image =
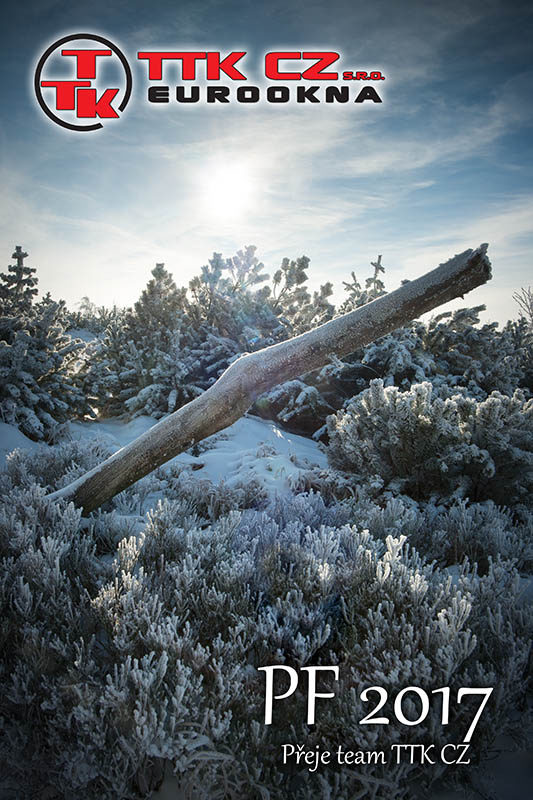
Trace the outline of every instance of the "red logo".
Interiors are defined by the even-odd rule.
[[[82,123],[77,120],[117,119],[128,103],[132,88],[132,76],[130,67],[124,55],[118,47],[103,37],[91,34],[78,34],[62,38],[50,46],[41,57],[36,69],[34,82],[37,99],[44,113],[56,123],[71,130],[82,131],[96,130],[103,127],[103,122]]]

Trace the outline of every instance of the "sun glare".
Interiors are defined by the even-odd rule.
[[[254,192],[254,179],[251,169],[246,165],[228,160],[228,163],[213,165],[205,171],[200,184],[201,204],[210,216],[231,220],[244,218],[251,209]]]

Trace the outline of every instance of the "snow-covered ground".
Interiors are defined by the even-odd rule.
[[[4,467],[7,454],[16,449],[30,450],[37,448],[39,445],[29,439],[14,426],[6,423],[0,422],[0,469]]]
[[[215,483],[222,481],[229,487],[238,482],[258,481],[269,492],[285,493],[290,490],[291,485],[302,473],[314,467],[324,468],[328,465],[326,456],[317,443],[307,438],[286,432],[272,422],[248,415],[240,419],[228,428],[199,444],[197,456],[185,451],[170,461],[168,465],[178,464],[195,471],[199,478],[208,479]],[[141,416],[129,421],[113,419],[97,422],[71,422],[65,431],[63,437],[78,440],[100,440],[114,452],[125,446],[156,424],[156,420],[148,416]],[[30,440],[15,427],[4,423],[0,423],[0,470],[5,466],[6,455],[14,449],[34,449],[42,446]]]
[[[223,481],[229,486],[236,482],[246,482],[256,479],[270,491],[284,492],[289,490],[291,484],[302,472],[317,466],[321,468],[327,467],[327,459],[317,443],[304,437],[289,433],[279,428],[275,423],[251,416],[247,416],[240,419],[227,429],[200,443],[198,456],[182,453],[171,460],[168,464],[181,464],[195,470],[199,478],[206,478],[216,483]],[[76,439],[95,438],[102,440],[114,450],[121,448],[153,426],[155,422],[150,416],[140,416],[128,422],[113,420],[98,422],[71,422],[69,435]]]

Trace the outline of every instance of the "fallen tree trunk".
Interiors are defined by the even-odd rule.
[[[491,268],[485,243],[474,251],[468,250],[420,277],[354,311],[332,320],[306,333],[251,354],[245,354],[231,364],[214,385],[200,396],[162,420],[148,431],[66,487],[52,494],[51,498],[63,498],[71,500],[87,514],[115,495],[192,445],[230,425],[242,416],[258,396],[278,384],[324,365],[332,354],[343,356],[401,326],[440,305],[461,296],[490,279]]]

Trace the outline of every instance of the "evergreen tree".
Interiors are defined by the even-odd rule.
[[[353,271],[351,273],[352,282],[343,282],[344,288],[348,294],[348,298],[344,302],[339,308],[338,313],[341,314],[347,313],[368,303],[386,293],[384,282],[379,278],[380,273],[386,272],[381,262],[382,255],[378,255],[377,261],[370,264],[374,269],[374,273],[365,280],[365,289],[363,290]]]
[[[186,290],[177,288],[172,276],[160,262],[151,272],[152,277],[132,309],[114,311],[104,332],[92,347],[91,363],[86,370],[85,385],[93,403],[102,416],[146,413],[158,417],[167,412],[174,404],[169,396],[176,387],[177,376],[183,374],[183,345],[192,339],[186,332],[182,338],[178,332],[189,330]],[[185,391],[183,397],[189,396]]]
[[[14,255],[18,263],[0,276],[0,291],[2,315],[0,321],[0,410],[4,421],[19,426],[23,433],[36,440],[52,436],[58,425],[74,415],[82,415],[88,411],[79,376],[79,352],[83,345],[81,341],[72,339],[66,332],[67,315],[64,301],[55,302],[47,294],[39,303],[33,303],[37,281],[34,268],[25,267],[23,262],[27,255],[17,246]]]
[[[28,255],[18,244],[12,256],[16,263],[8,266],[8,273],[0,273],[0,306],[2,316],[13,314],[24,314],[30,311],[33,300],[37,293],[37,278],[35,277],[36,269],[24,265],[24,260]]]
[[[165,347],[170,341],[185,307],[186,303],[184,288],[178,289],[171,274],[166,270],[163,263],[157,263],[151,273],[153,277],[142,292],[139,300],[135,303],[133,311],[128,317],[127,323],[131,333],[137,343],[152,343],[155,339],[160,347]]]
[[[105,417],[123,414],[125,410],[125,402],[133,393],[132,385],[136,385],[138,380],[136,367],[140,363],[131,354],[137,350],[126,325],[127,312],[113,307],[105,332],[86,346],[86,357],[83,375],[85,391],[89,402],[99,415]]]
[[[328,282],[311,296],[306,285],[308,278],[309,258],[304,255],[295,260],[283,259],[281,266],[274,275],[271,307],[286,328],[288,336],[298,335],[329,320],[333,317],[335,309],[328,299],[333,293],[332,284]]]

